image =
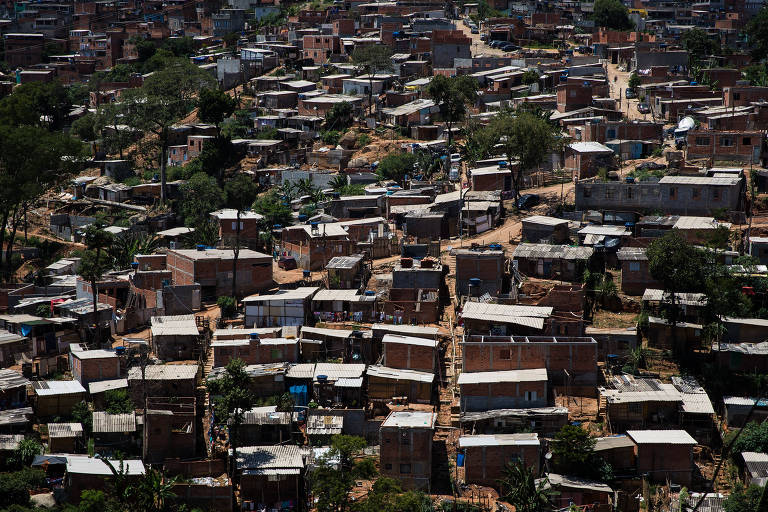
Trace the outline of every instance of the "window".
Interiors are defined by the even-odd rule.
[[[508,349],[501,349],[500,352],[499,358],[502,360],[507,360],[511,359],[510,350]]]
[[[583,190],[583,197],[587,198],[590,197],[591,197],[591,188],[589,187],[584,187]]]
[[[709,146],[710,144],[710,137],[696,137],[695,142],[696,146]]]
[[[411,465],[409,464],[400,464],[400,473],[403,474],[410,474],[411,472]]]
[[[733,95],[734,100],[740,100],[740,93],[736,92]]]
[[[630,187],[626,187],[626,198],[628,199],[632,199],[633,195],[632,188]]]
[[[410,439],[409,435],[407,431],[405,431],[401,433],[400,438],[400,444],[403,445],[410,445]]]
[[[749,137],[743,137],[742,144],[743,145],[751,145],[751,138]]]
[[[719,200],[720,198],[719,190],[715,189],[714,189],[712,193],[713,200]]]
[[[385,465],[385,469],[387,470],[391,470],[392,468],[392,464],[390,463],[386,463]]]
[[[528,401],[534,401],[537,399],[537,395],[536,391],[526,391],[525,394],[525,400]]]
[[[630,262],[629,265],[629,271],[632,272],[639,272],[640,270],[640,266],[639,262]]]
[[[675,187],[670,187],[669,192],[669,198],[674,200],[677,199],[677,188]]]
[[[700,189],[698,188],[693,188],[692,191],[692,199],[696,200],[700,199]]]
[[[724,136],[720,138],[720,146],[723,147],[733,147],[734,145],[734,138],[730,136]]]

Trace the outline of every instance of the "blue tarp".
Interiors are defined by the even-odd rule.
[[[308,396],[307,385],[295,385],[289,387],[289,392],[294,399],[295,405],[305,406],[309,403]]]

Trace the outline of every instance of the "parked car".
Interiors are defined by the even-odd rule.
[[[458,153],[452,153],[450,156],[450,160],[452,164],[455,163],[460,162],[461,160],[461,155]]]
[[[528,209],[537,205],[540,203],[540,196],[536,194],[523,194],[518,198],[517,203],[517,208],[521,210]]]
[[[636,98],[636,94],[633,88],[626,88],[625,93],[625,97],[628,99],[632,99]]]
[[[650,113],[650,108],[648,104],[644,103],[640,103],[636,106],[639,113],[645,114]]]

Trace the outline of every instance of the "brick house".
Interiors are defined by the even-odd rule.
[[[454,249],[456,266],[455,293],[459,296],[469,295],[471,290],[477,297],[487,293],[495,297],[503,290],[506,259],[503,249],[479,248],[477,249]],[[480,282],[472,281],[473,286],[470,290],[470,280],[480,280]]]
[[[209,213],[219,226],[219,238],[226,244],[233,244],[237,234],[237,211],[233,209],[223,209]],[[263,216],[254,212],[249,211],[240,213],[240,240],[242,245],[246,245],[258,242],[261,229],[261,225],[264,218]]]
[[[759,165],[762,161],[763,133],[758,131],[721,131],[693,130],[688,132],[687,139],[687,154],[689,159],[708,158],[714,162],[719,160],[734,161]]]
[[[311,60],[317,65],[325,63],[331,56],[341,52],[341,43],[338,35],[305,35],[303,39],[303,58]]]
[[[478,334],[513,335],[540,335],[552,332],[553,324],[552,316],[553,308],[523,305],[491,304],[471,301],[464,304],[460,318],[463,323],[465,333]]]
[[[127,376],[129,392],[138,408],[144,403],[144,396],[153,397],[196,397],[196,387],[199,368],[197,364],[161,364],[159,365],[146,365],[144,375],[142,379],[142,369],[136,366],[129,368]]]
[[[433,373],[436,371],[438,362],[438,348],[439,342],[435,340],[388,334],[382,338],[383,357],[382,364],[391,368],[406,369]]]
[[[172,273],[174,284],[179,285],[191,285],[198,282],[201,286],[201,292],[203,296],[227,296],[232,294],[232,275],[233,251],[228,249],[177,249],[167,251],[167,267]],[[240,249],[237,265],[237,293],[241,296],[251,294],[272,287],[273,283],[272,275],[273,267],[272,256],[247,249]]]
[[[240,447],[237,451],[236,470],[240,475],[240,495],[243,500],[266,504],[273,508],[281,508],[280,504],[289,501],[299,503],[303,493],[303,475],[305,468],[301,447],[294,445],[279,445],[277,446],[254,446]]]
[[[466,435],[459,438],[458,448],[464,455],[464,479],[466,483],[492,487],[498,487],[498,481],[504,477],[504,470],[508,462],[518,461],[531,468],[534,474],[539,474],[541,445],[537,433],[519,433],[513,434],[478,435]]]
[[[459,375],[458,382],[461,392],[461,411],[481,411],[497,409],[526,408],[544,407],[548,404],[547,385],[547,370],[543,368],[531,369],[498,371],[463,372]]]
[[[398,479],[405,489],[425,489],[429,493],[432,467],[432,440],[437,418],[436,413],[417,411],[392,411],[381,425],[379,435],[380,455],[380,471],[383,476]]]
[[[553,243],[564,243],[568,241],[569,237],[569,220],[545,216],[536,215],[522,219],[522,239],[527,242],[536,243],[543,241]]]
[[[433,402],[433,386],[435,379],[435,374],[431,372],[425,372],[406,369],[391,368],[379,365],[372,365],[367,368],[366,373],[368,386],[367,395],[370,401],[389,402],[395,397],[406,397],[409,403],[423,403],[428,404]]]
[[[609,170],[615,167],[614,154],[612,149],[598,142],[574,142],[565,147],[565,156],[564,167],[580,179],[596,176],[600,168],[605,168]]]
[[[200,349],[199,342],[200,336],[194,315],[161,316],[151,317],[151,345],[155,354],[159,359],[172,361],[177,360],[187,360],[196,359]]]
[[[597,380],[597,343],[593,338],[583,337],[558,337],[476,336],[465,336],[462,344],[463,372],[482,372],[500,370],[513,370],[546,368],[551,384],[558,386],[562,385],[567,381],[569,385],[586,387],[593,393]]]
[[[431,44],[432,64],[434,68],[455,68],[454,59],[472,59],[471,48],[472,40],[460,30],[433,30],[431,37]]]
[[[143,432],[143,460],[152,463],[160,463],[169,458],[193,458],[196,453],[196,436],[197,426],[195,396],[174,396],[172,397],[149,397],[146,402]]]
[[[693,476],[694,463],[693,458],[693,447],[697,444],[696,440],[683,430],[631,430],[626,433],[636,445],[635,453],[637,461],[637,470],[639,474],[646,474],[651,482],[662,483],[669,481],[684,486],[690,486]]]
[[[36,416],[41,417],[68,416],[75,405],[85,399],[86,390],[77,380],[63,381],[50,380],[52,381],[34,381],[32,384],[34,395],[34,408]]]
[[[617,253],[617,257],[620,263],[621,269],[621,290],[628,295],[642,295],[647,288],[662,288],[661,284],[653,278],[650,272],[648,259],[645,248],[635,247],[622,247]]]
[[[120,364],[118,356],[114,351],[106,350],[87,350],[83,351],[74,351],[71,353],[72,371],[73,378],[85,386],[89,383],[95,381],[116,379],[120,377]]]
[[[8,33],[3,35],[4,43],[5,55],[4,59],[9,67],[13,69],[21,67],[28,67],[42,62],[43,48],[45,39],[45,35],[41,33]]]
[[[567,112],[591,106],[593,93],[592,86],[589,82],[579,82],[574,83],[570,82],[557,87],[557,108],[558,112]]]

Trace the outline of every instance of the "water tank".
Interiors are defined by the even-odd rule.
[[[311,277],[311,271],[309,270],[303,270],[303,276],[306,280],[307,279]]]
[[[249,336],[250,341],[255,341],[255,342],[259,341],[260,337],[258,333],[250,333]]]
[[[326,375],[317,375],[317,377],[316,378],[318,382],[322,382],[323,383],[327,382],[328,378],[328,376]]]

